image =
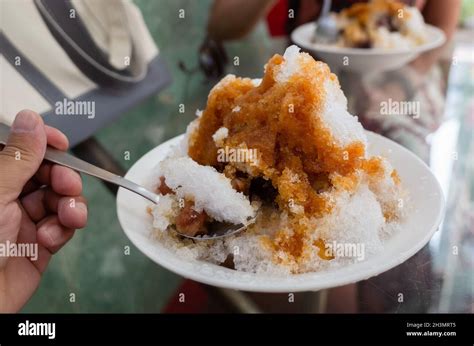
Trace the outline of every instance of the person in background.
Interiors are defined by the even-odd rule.
[[[37,251],[29,251],[34,256],[0,256],[0,313],[19,311],[31,297],[39,285],[42,275],[53,255],[63,247],[73,236],[76,229],[85,227],[87,220],[87,204],[82,194],[82,184],[80,175],[71,169],[43,161],[47,144],[64,152],[68,147],[68,140],[64,134],[57,129],[44,125],[42,118],[33,111],[25,110],[18,113],[13,123],[7,144],[0,152],[0,243],[3,247],[18,248],[22,244],[35,247]]]

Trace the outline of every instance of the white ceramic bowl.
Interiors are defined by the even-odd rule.
[[[414,154],[391,140],[368,131],[369,154],[379,154],[387,157],[399,173],[404,185],[410,192],[412,209],[408,211],[408,217],[401,231],[393,236],[386,244],[382,252],[364,261],[340,268],[332,270],[279,277],[271,277],[233,270],[205,262],[181,258],[157,241],[150,237],[152,217],[146,213],[148,201],[137,195],[121,188],[117,196],[117,212],[121,226],[132,243],[143,253],[158,264],[171,271],[190,279],[212,285],[240,290],[262,292],[284,292],[313,291],[347,284],[366,279],[386,271],[402,263],[419,251],[430,239],[440,224],[444,211],[444,198],[438,182],[426,165]],[[150,172],[160,160],[164,159],[172,146],[177,144],[183,136],[179,136],[168,141],[153,149],[136,162],[125,177],[139,184],[145,184],[149,179]]]
[[[400,68],[416,58],[422,53],[436,48],[442,45],[446,39],[443,31],[431,25],[426,25],[426,29],[428,38],[426,43],[417,47],[408,49],[354,48],[338,47],[333,45],[317,44],[311,42],[315,31],[315,22],[302,25],[294,30],[291,35],[292,41],[315,57],[327,63],[333,72],[337,73],[340,69],[366,74],[392,70]]]

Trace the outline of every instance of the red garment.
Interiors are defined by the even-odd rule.
[[[288,0],[279,0],[272,8],[268,13],[266,18],[267,24],[268,29],[271,36],[286,36],[287,34],[285,27],[288,16]]]

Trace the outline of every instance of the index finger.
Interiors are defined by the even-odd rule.
[[[55,148],[59,150],[66,151],[68,148],[69,142],[66,136],[59,130],[55,128],[45,125],[45,131],[47,138],[48,145]],[[36,180],[41,184],[45,185],[49,185],[51,182],[51,168],[54,164],[44,161],[40,167],[35,175]]]
[[[59,150],[65,151],[68,149],[69,143],[69,142],[66,136],[59,130],[53,127],[47,126],[46,124],[45,129],[45,131],[47,138],[48,145],[53,147]]]

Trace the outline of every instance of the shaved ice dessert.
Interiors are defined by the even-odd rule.
[[[206,107],[189,126],[182,141],[165,160],[159,163],[151,175],[150,186],[163,196],[157,205],[150,206],[149,211],[153,218],[153,237],[181,257],[205,261],[246,272],[276,275],[304,273],[360,261],[382,250],[384,242],[396,231],[403,219],[403,202],[406,198],[398,175],[385,158],[367,155],[367,139],[363,128],[356,117],[347,112],[347,102],[336,77],[325,64],[292,46],[282,55],[274,55],[265,66],[265,73],[261,81],[227,75],[210,92]],[[205,236],[211,224],[216,222],[248,225],[246,230],[224,238],[205,240],[193,240],[180,235]]]
[[[420,12],[416,7],[408,6],[396,0],[372,0],[366,3],[356,3],[338,13],[331,13],[339,30],[339,38],[336,45],[341,46],[355,48],[385,48],[392,49],[397,48],[404,49],[418,46],[426,42],[427,37],[424,20]]]

